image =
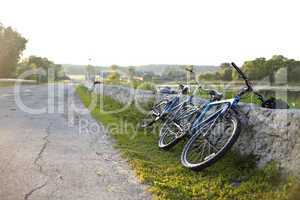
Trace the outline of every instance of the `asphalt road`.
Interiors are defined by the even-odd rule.
[[[105,133],[103,127],[98,127],[94,119],[88,114],[79,114],[74,108],[73,104],[80,108],[84,108],[74,93],[74,86],[70,85],[61,87],[54,86],[54,95],[49,95],[49,89],[47,85],[39,86],[25,86],[21,88],[20,99],[16,103],[14,88],[0,88],[0,200],[42,200],[46,199],[55,200],[83,200],[144,199],[152,199],[146,191],[146,186],[140,184],[127,164],[113,147],[113,142]],[[36,110],[27,110],[24,106]],[[39,109],[41,113],[33,113]]]

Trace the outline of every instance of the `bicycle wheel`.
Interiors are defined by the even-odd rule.
[[[160,130],[160,136],[158,144],[159,148],[166,150],[172,147],[178,143],[185,135],[185,131],[182,129],[180,125],[173,121],[166,121],[163,125]]]
[[[185,106],[175,113],[175,116],[171,117],[166,121],[162,127],[161,127],[159,136],[160,136],[158,145],[160,149],[165,149],[165,150],[170,148],[177,144],[180,140],[184,138],[187,134],[192,122],[193,122],[199,110],[193,106]]]
[[[157,119],[161,114],[163,110],[167,103],[165,100],[160,102],[154,106],[153,107],[144,117],[139,124],[139,127],[142,128],[146,128],[154,124],[157,120]]]
[[[198,132],[192,136],[184,147],[181,157],[181,161],[184,166],[193,170],[201,170],[211,165],[225,155],[226,152],[230,149],[237,139],[240,133],[241,128],[239,119],[235,115],[231,115],[227,117],[219,117],[216,121],[209,123],[203,128]]]

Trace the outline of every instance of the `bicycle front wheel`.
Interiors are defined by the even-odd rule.
[[[231,115],[227,117],[224,116],[219,118],[215,121],[208,124],[200,131],[191,137],[184,147],[181,157],[181,161],[184,166],[190,169],[198,171],[210,166],[225,155],[226,152],[230,149],[237,139],[239,135],[241,130],[240,123],[239,119],[235,115]]]

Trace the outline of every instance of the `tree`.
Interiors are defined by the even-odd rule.
[[[110,66],[110,68],[111,70],[107,78],[109,82],[114,83],[115,83],[119,82],[120,78],[120,75],[117,71],[118,67],[117,65],[114,65]]]
[[[155,72],[148,72],[143,74],[144,81],[149,81],[147,82],[153,81],[153,78],[157,76],[153,73]]]
[[[87,65],[86,68],[86,77],[87,75],[86,79],[91,80],[93,80],[94,82],[95,76],[95,68],[93,66],[89,65]]]
[[[118,83],[120,79],[120,74],[118,72],[114,71],[115,72],[112,72],[108,75],[107,80],[112,83]]]
[[[219,74],[221,80],[227,81],[231,81],[232,79],[232,68],[230,64],[228,63],[222,63],[220,67]]]
[[[10,27],[4,27],[1,23],[0,25],[0,77],[3,78],[14,77],[16,74],[16,68],[21,55],[26,46],[27,40],[24,38],[17,32]]]
[[[300,72],[300,61],[297,61],[291,60],[290,60],[288,65],[287,63],[287,78],[289,82],[299,82]]]
[[[243,70],[248,76],[251,80],[258,80],[263,78],[267,76],[268,75],[268,71],[266,65],[266,59],[264,58],[258,58],[252,61],[248,61],[244,62],[243,67],[242,65]]]
[[[213,81],[216,80],[216,74],[214,73],[206,73],[204,74],[200,74],[198,78],[199,78],[199,80]]]
[[[48,81],[49,78],[53,78],[53,80],[57,80],[65,78],[65,75],[61,65],[58,65],[51,61],[46,58],[44,58],[36,56],[31,56],[28,58],[23,60],[19,65],[17,71],[19,74],[19,75],[27,70],[32,69],[43,69],[46,73],[46,75],[35,75],[27,78],[31,79],[35,79],[39,82],[44,82]],[[49,71],[53,73],[53,77],[50,77]]]
[[[129,79],[131,82],[136,74],[135,68],[131,66],[128,68],[128,73]]]
[[[275,74],[274,72],[274,78],[273,76],[274,80],[275,83],[275,79],[277,84],[286,84],[287,82],[287,78],[288,74],[287,72],[287,68],[280,68]]]
[[[117,71],[117,70],[119,67],[118,66],[114,64],[115,65],[111,65],[110,67],[112,71]]]
[[[182,70],[179,70],[175,68],[171,67],[168,68],[168,69],[164,71],[161,77],[165,80],[175,80],[179,81],[180,80],[184,80],[186,77],[186,71]]]

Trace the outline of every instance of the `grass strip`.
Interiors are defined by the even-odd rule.
[[[143,115],[132,105],[125,110],[119,113],[107,113],[102,110],[110,111],[120,109],[123,105],[109,97],[90,95],[85,87],[79,86],[76,91],[85,106],[89,105],[92,98],[99,98],[102,102],[103,108],[97,107],[90,111],[92,116],[106,127],[115,141],[115,146],[128,161],[142,183],[149,185],[149,189],[152,194],[154,199],[177,199],[230,200],[250,200],[254,199],[267,200],[296,200],[299,196],[299,186],[295,186],[296,181],[293,177],[281,178],[275,163],[271,163],[261,169],[255,168],[255,161],[252,156],[244,157],[240,156],[236,153],[230,152],[222,159],[212,166],[200,172],[194,172],[181,166],[180,161],[180,155],[184,141],[169,151],[161,151],[157,146],[158,134],[151,134],[136,129],[138,123]],[[123,127],[126,123],[126,128]]]

